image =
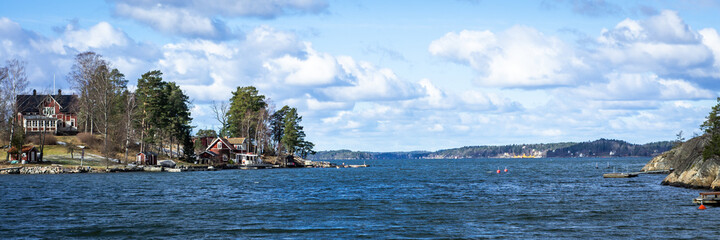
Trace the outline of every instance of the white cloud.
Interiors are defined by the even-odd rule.
[[[710,99],[714,98],[715,94],[711,91],[702,89],[691,83],[680,79],[663,79],[654,74],[611,73],[606,76],[608,83],[594,83],[587,86],[577,88],[578,97],[601,100],[687,100]]]
[[[498,34],[487,31],[462,31],[458,34],[452,32],[432,42],[429,47],[430,53],[447,59],[467,64],[477,71],[479,75],[477,82],[483,86],[511,87],[528,88],[547,86],[567,85],[575,82],[576,72],[587,67],[585,63],[577,57],[571,48],[557,38],[546,36],[533,28],[522,26],[515,26]]]
[[[126,47],[130,41],[126,34],[120,30],[116,29],[107,22],[101,22],[87,29],[74,29],[73,25],[68,25],[68,26],[64,34],[65,45],[80,51],[85,51],[95,49],[107,48],[116,46],[119,47]]]
[[[337,101],[376,101],[399,100],[415,98],[422,94],[422,88],[416,84],[399,79],[392,70],[385,68],[376,68],[373,64],[366,62],[356,62],[353,58],[345,56],[336,57],[336,59],[342,71],[337,77],[339,78],[339,85],[318,90],[330,99]]]
[[[600,45],[597,56],[592,56],[601,64],[605,64],[604,69],[619,69],[632,72],[643,72],[650,71],[662,75],[675,75],[680,74],[693,77],[704,77],[716,75],[718,71],[712,68],[714,58],[707,41],[703,39],[703,35],[693,30],[678,16],[677,12],[665,10],[658,15],[642,20],[635,20],[627,19],[619,23],[611,30],[603,29],[597,41]],[[712,32],[706,31],[706,36],[711,37]]]
[[[228,37],[229,33],[229,29],[223,22],[199,15],[186,9],[172,7],[163,5],[159,3],[153,6],[134,6],[123,3],[116,4],[116,14],[120,16],[127,17],[134,19],[141,23],[149,25],[154,29],[161,32],[192,37],[201,37],[215,39]]]
[[[308,42],[305,49],[306,53],[305,60],[298,57],[288,55],[268,61],[263,66],[269,72],[276,75],[274,78],[281,79],[282,83],[291,85],[310,86],[326,85],[334,83],[339,71],[339,67],[334,57],[325,53],[319,53],[313,49]]]

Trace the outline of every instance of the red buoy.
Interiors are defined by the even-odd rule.
[[[508,172],[508,169],[506,168],[505,167],[504,172]]]
[[[702,204],[701,204],[698,209],[700,210],[704,210],[707,208]]]
[[[497,172],[498,174],[502,172],[498,169],[496,172]]]

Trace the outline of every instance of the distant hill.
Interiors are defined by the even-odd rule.
[[[656,142],[640,145],[634,144],[619,140],[600,139],[595,141],[579,143],[569,146],[548,151],[546,155],[548,157],[614,157],[643,156],[654,156],[669,150],[673,147],[673,142],[668,141],[660,142]]]
[[[315,160],[322,160],[371,159],[440,159],[463,158],[506,158],[527,156],[538,157],[613,157],[639,156],[647,157],[654,156],[671,149],[674,143],[670,141],[657,142],[639,145],[619,140],[603,139],[593,141],[577,143],[572,142],[560,143],[538,144],[507,145],[501,146],[468,146],[459,148],[439,150],[434,152],[424,151],[400,152],[367,152],[344,150],[324,151],[320,151],[316,154],[308,158]]]

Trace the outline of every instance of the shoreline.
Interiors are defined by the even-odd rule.
[[[77,166],[76,165],[66,166],[59,164],[53,164],[45,165],[41,164],[23,165],[18,166],[14,165],[0,165],[0,175],[21,174],[64,174],[87,173],[107,173],[130,172],[182,172],[205,171],[213,171],[239,169],[244,170],[283,168],[360,168],[370,166],[365,164],[361,165],[340,165],[333,163],[322,161],[303,160],[303,165],[296,167],[283,167],[279,165],[268,164],[240,165],[225,165],[216,167],[208,165],[195,165],[197,166],[181,165],[170,167],[162,166],[158,165],[154,166],[127,166],[117,165],[109,167]]]

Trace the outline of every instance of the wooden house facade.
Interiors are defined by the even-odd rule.
[[[233,163],[242,163],[243,156],[249,154],[248,149],[252,147],[250,141],[246,138],[227,138],[217,137],[207,146],[206,150],[198,155],[198,163],[219,164],[227,164],[232,160]]]
[[[141,152],[137,154],[136,159],[136,164],[141,165],[157,165],[157,154],[156,154],[152,152]]]
[[[21,148],[21,152],[20,159],[17,159],[19,155],[15,154],[10,154],[11,158],[11,160],[16,160],[20,161],[24,160],[28,163],[32,163],[39,162],[39,150],[35,147],[31,145],[26,145],[28,146],[24,146]]]
[[[77,113],[78,95],[63,95],[60,89],[57,95],[38,95],[34,89],[32,95],[20,95],[16,96],[16,103],[19,109],[18,116],[18,121],[23,127],[26,133],[32,134],[45,132],[60,135],[68,135],[77,133]]]

